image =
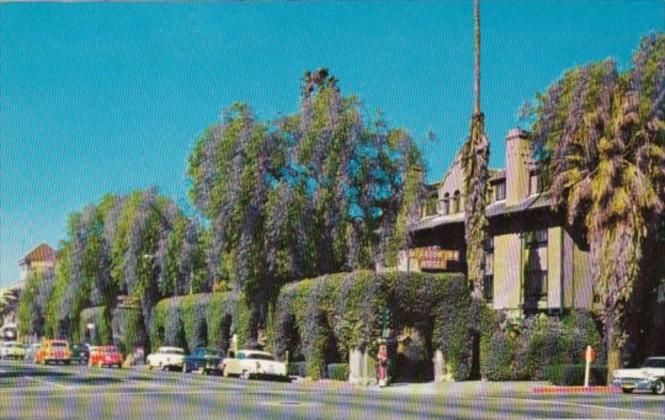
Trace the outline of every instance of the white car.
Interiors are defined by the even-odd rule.
[[[0,359],[24,359],[26,354],[26,346],[15,341],[10,341],[8,342],[2,342],[0,345]]]
[[[158,348],[157,352],[148,355],[147,360],[148,368],[152,369],[156,367],[164,370],[174,368],[182,368],[185,352],[182,348],[165,346]]]
[[[225,377],[232,376],[238,376],[244,379],[248,379],[258,377],[262,377],[280,379],[288,379],[286,363],[276,361],[273,355],[267,352],[254,350],[239,350],[234,357],[223,359],[223,374]]]
[[[624,393],[632,393],[634,389],[643,390],[647,390],[659,395],[665,395],[665,356],[663,357],[653,357],[647,358],[642,368],[634,369],[618,369],[613,371],[613,385],[621,388]]]

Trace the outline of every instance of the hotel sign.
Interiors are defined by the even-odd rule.
[[[417,261],[421,269],[446,270],[448,261],[458,262],[460,257],[458,250],[447,250],[441,249],[437,246],[432,246],[430,247],[424,247],[411,249],[409,252],[409,259]]]

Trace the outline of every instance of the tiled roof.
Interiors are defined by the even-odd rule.
[[[55,253],[53,249],[47,243],[42,243],[35,248],[26,255],[21,261],[31,262],[40,261],[54,261],[55,257]]]

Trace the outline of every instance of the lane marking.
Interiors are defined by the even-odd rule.
[[[615,407],[583,403],[578,403],[548,400],[543,400],[522,398],[502,397],[478,397],[482,399],[507,400],[519,401],[535,403],[544,403],[554,405],[561,405],[574,406],[588,408],[630,413],[633,414],[638,414],[642,416],[652,416],[657,413],[651,412]]]

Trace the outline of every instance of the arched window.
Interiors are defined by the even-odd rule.
[[[452,209],[452,213],[455,214],[459,212],[460,212],[460,194],[459,190],[456,190],[453,195]]]
[[[442,211],[443,215],[448,215],[450,211],[450,197],[449,193],[445,193],[444,196],[442,206]]]

